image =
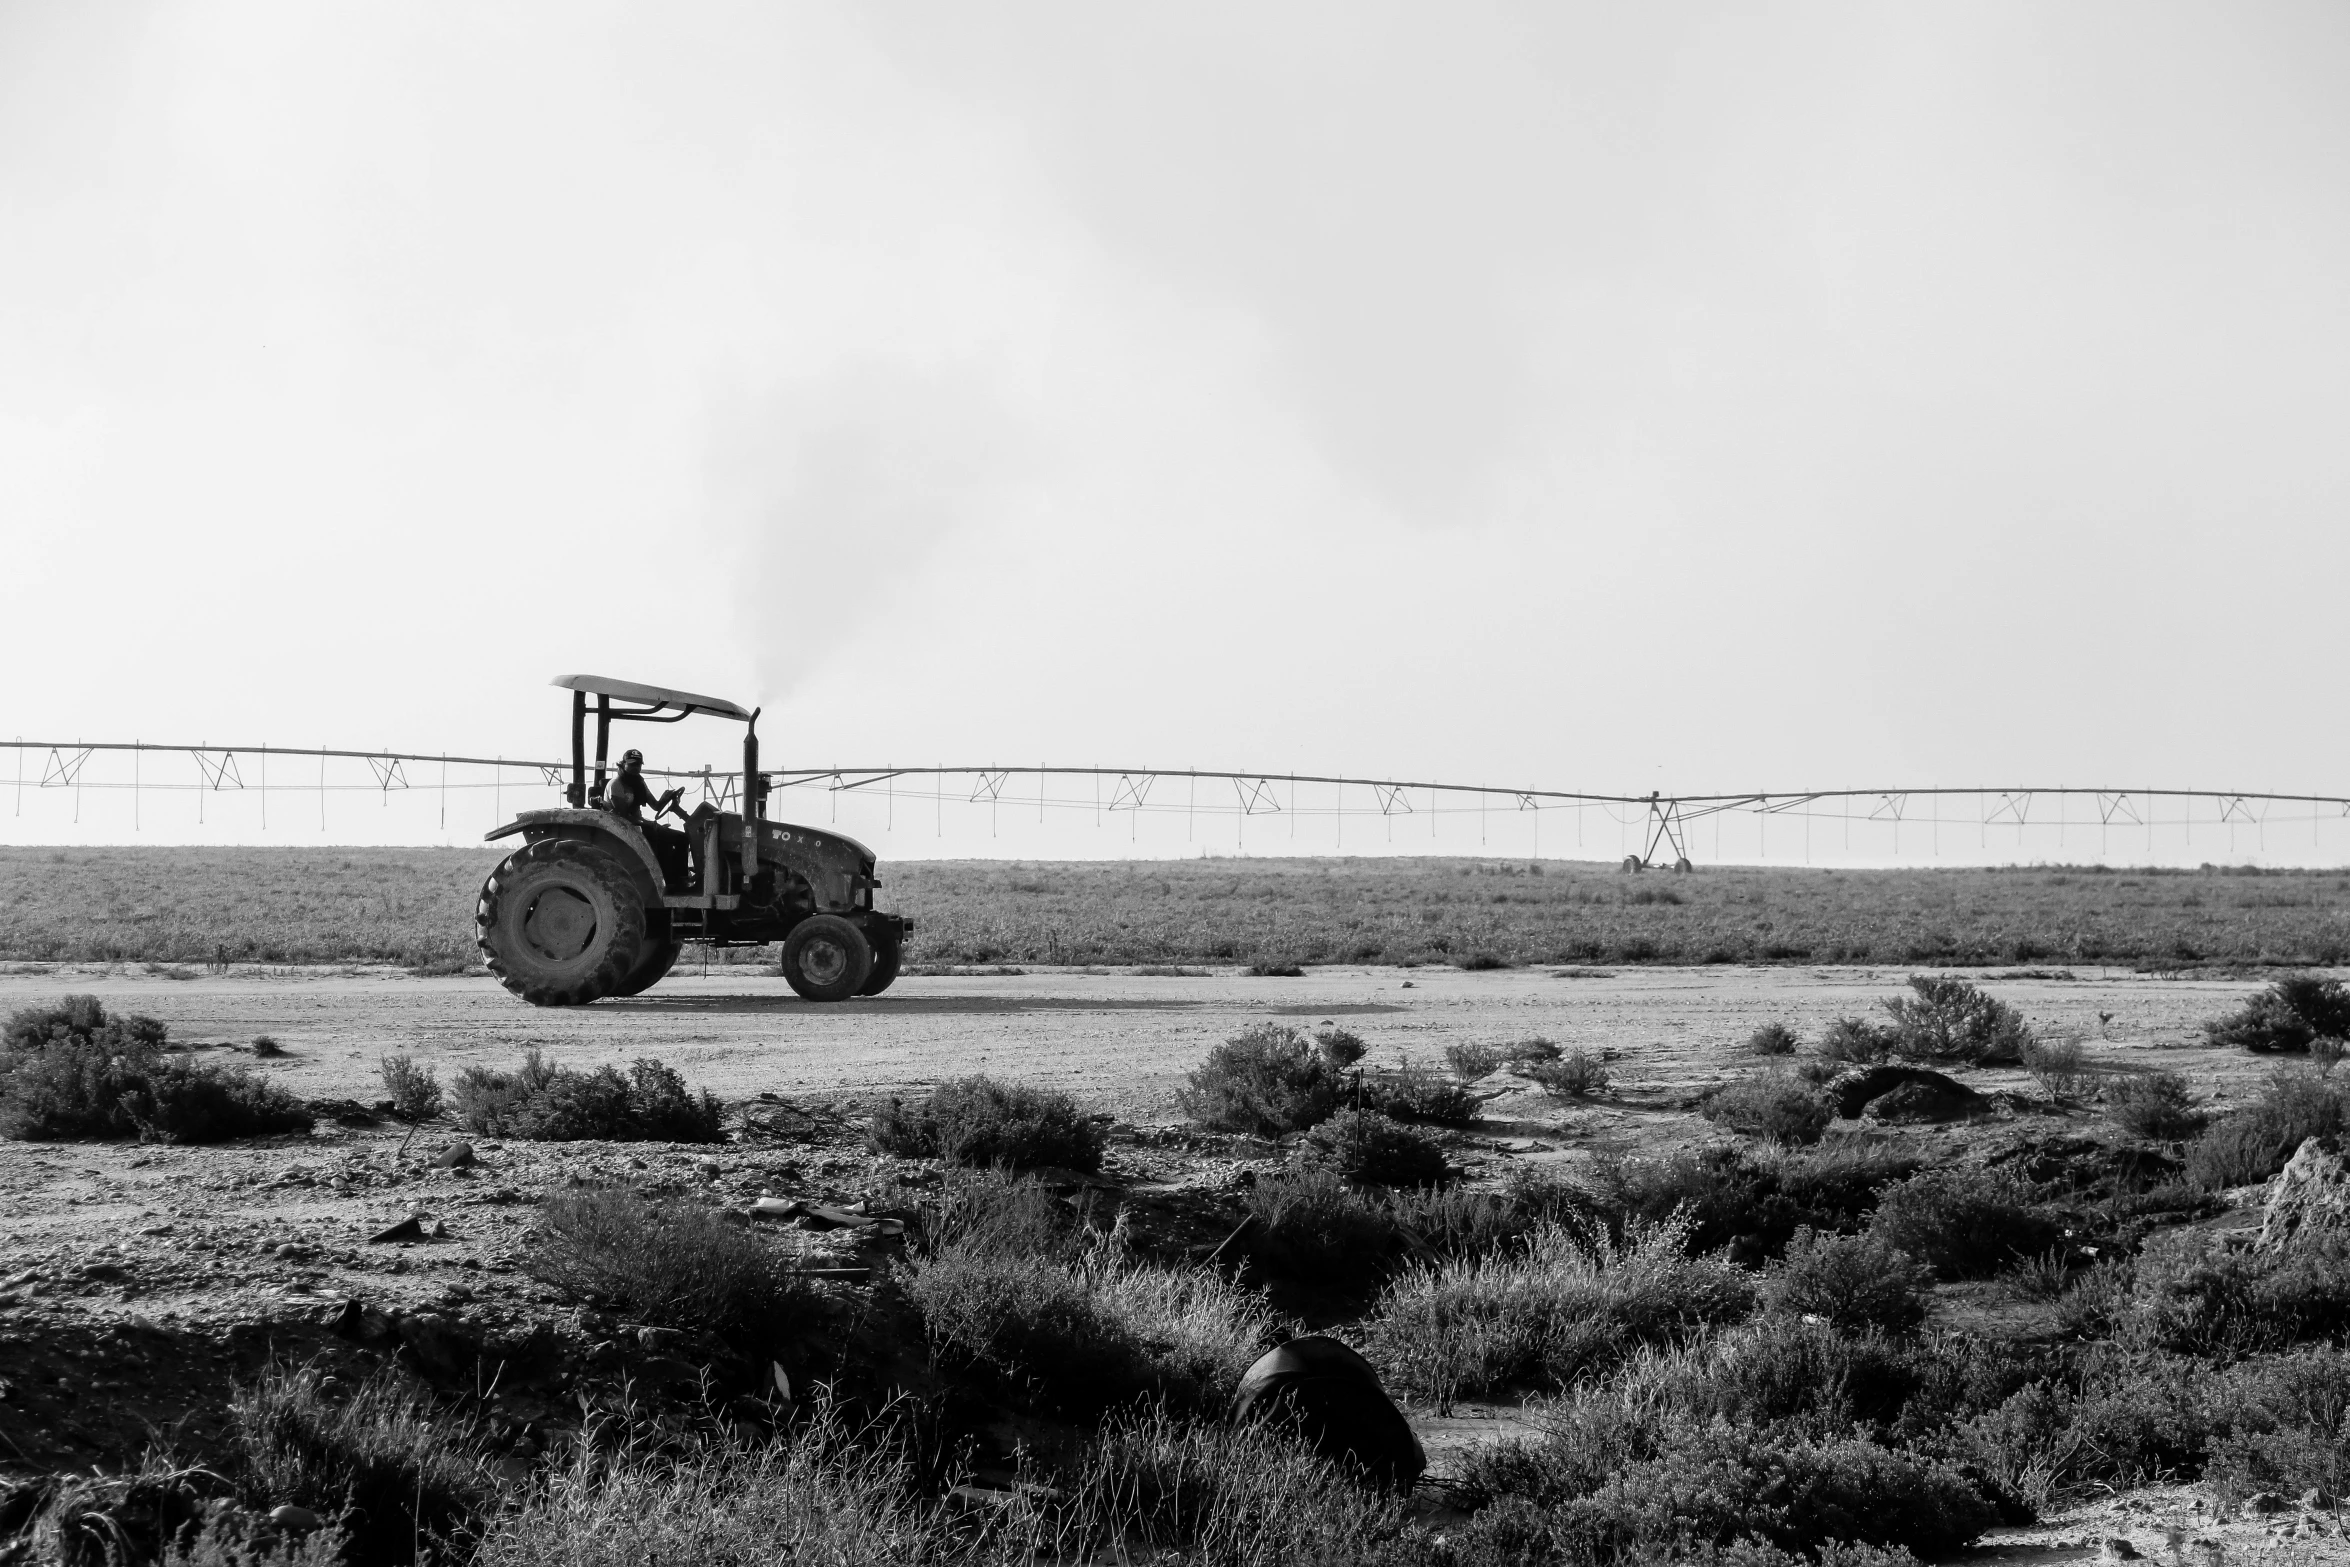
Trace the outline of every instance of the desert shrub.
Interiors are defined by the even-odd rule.
[[[489,1135],[540,1141],[657,1141],[703,1143],[723,1141],[721,1105],[709,1092],[690,1092],[680,1075],[656,1059],[638,1059],[625,1076],[609,1064],[587,1072],[548,1065],[534,1048],[514,1073],[471,1067],[456,1076],[449,1090],[456,1120],[466,1129]]]
[[[1546,1178],[1538,1168],[1516,1170],[1501,1192],[1478,1191],[1457,1184],[1391,1189],[1381,1194],[1389,1215],[1406,1239],[1442,1257],[1461,1258],[1491,1255],[1515,1244],[1540,1223],[1588,1215],[1588,1196],[1578,1184]]]
[[[1705,1326],[1743,1316],[1753,1301],[1753,1285],[1741,1271],[1720,1258],[1686,1256],[1687,1221],[1676,1216],[1659,1225],[1635,1225],[1620,1241],[1561,1225],[1543,1225],[1522,1246],[1491,1256],[1411,1268],[1385,1289],[1365,1327],[1371,1357],[1403,1386],[1446,1405],[1455,1397],[1485,1395],[1516,1387],[1564,1387],[1585,1372],[1611,1364],[1637,1344],[1672,1341]]]
[[[2058,1245],[2038,1254],[2015,1257],[1999,1275],[1999,1281],[2011,1295],[2023,1300],[2052,1301],[2062,1299],[2071,1279],[2073,1268],[2065,1249]]]
[[[410,1562],[417,1546],[452,1542],[496,1501],[495,1481],[483,1465],[483,1448],[469,1428],[436,1413],[417,1393],[379,1378],[363,1382],[348,1398],[332,1402],[321,1394],[313,1372],[274,1369],[253,1386],[239,1391],[230,1402],[231,1443],[238,1475],[250,1504],[262,1508],[291,1502],[331,1519],[342,1515],[350,1536],[347,1560],[355,1564]]]
[[[1356,1104],[1398,1119],[1457,1126],[1472,1125],[1479,1117],[1480,1102],[1463,1083],[1407,1063],[1400,1068],[1362,1073]]]
[[[160,1049],[166,1043],[167,1025],[145,1015],[110,1016],[95,995],[70,995],[54,1006],[25,1008],[12,1013],[0,1036],[0,1053],[34,1053],[60,1045],[96,1046],[118,1053]]]
[[[1888,1042],[1891,1053],[1907,1060],[1938,1064],[1994,1064],[2018,1062],[2033,1036],[2021,1013],[1966,981],[1948,976],[1914,975],[1908,980],[1914,995],[1889,999],[1882,1004],[1891,1019]]]
[[[2173,1142],[2193,1135],[2205,1125],[2205,1114],[2196,1109],[2186,1079],[2175,1072],[2159,1071],[2142,1075],[2116,1078],[2105,1087],[2105,1113],[2117,1126],[2134,1137]]]
[[[439,1114],[443,1101],[443,1090],[431,1069],[418,1066],[410,1055],[396,1054],[380,1058],[379,1071],[396,1119],[420,1123]]]
[[[2243,1353],[2272,1350],[2305,1340],[2336,1336],[2350,1326],[2350,1257],[2333,1248],[2296,1246],[2281,1253],[2209,1245],[2182,1235],[2164,1246],[2149,1246],[2137,1261],[2134,1329],[2137,1335],[2164,1348],[2199,1353]]]
[[[1801,1227],[1842,1232],[1859,1228],[1874,1210],[1879,1190],[1917,1170],[1917,1158],[1897,1150],[1863,1146],[1766,1154],[1736,1147],[1703,1148],[1656,1159],[1603,1159],[1594,1162],[1585,1183],[1595,1209],[1615,1233],[1636,1222],[1655,1223],[1678,1211],[1687,1217],[1689,1245],[1698,1253],[1729,1247],[1737,1260],[1756,1264],[1781,1251]]]
[[[2248,999],[2234,1012],[2205,1026],[2206,1035],[2212,1045],[2265,1054],[2306,1054],[2318,1039],[2341,1041],[2350,1037],[2350,990],[2337,980],[2297,974],[2278,981]]]
[[[1543,1036],[1531,1037],[1504,1045],[1501,1049],[1503,1060],[1507,1063],[1523,1066],[1528,1063],[1549,1062],[1559,1060],[1563,1052],[1557,1043]]]
[[[1345,1286],[1366,1284],[1384,1276],[1399,1239],[1398,1217],[1379,1193],[1363,1191],[1325,1165],[1310,1165],[1262,1177],[1242,1195],[1246,1211],[1256,1221],[1255,1254],[1280,1272]]]
[[[1050,1186],[1002,1167],[948,1168],[941,1183],[919,1204],[917,1242],[933,1250],[958,1244],[989,1253],[1063,1258],[1081,1256],[1094,1244],[1087,1206],[1064,1204]]]
[[[1832,1022],[1823,1033],[1817,1054],[1827,1061],[1851,1064],[1875,1064],[1890,1059],[1893,1052],[1893,1037],[1890,1030],[1860,1018],[1840,1017]]]
[[[1789,1077],[1772,1074],[1747,1078],[1721,1086],[1707,1095],[1701,1108],[1706,1118],[1733,1131],[1785,1145],[1817,1143],[1834,1117],[1831,1108],[1814,1092]]]
[[[1905,1561],[1880,1549],[1945,1556],[1995,1524],[1997,1512],[1956,1469],[1850,1436],[1792,1441],[1769,1429],[1723,1422],[1650,1425],[1578,1400],[1569,1419],[1555,1420],[1541,1442],[1496,1444],[1465,1465],[1468,1484],[1502,1499],[1482,1510],[1463,1535],[1492,1553],[1468,1560],[1559,1563],[1810,1561],[1843,1563]]]
[[[165,1053],[165,1026],[143,1017],[109,1018],[94,997],[77,996],[54,1008],[20,1010],[10,1020],[0,1061],[0,1134],[24,1140],[129,1140],[196,1144],[307,1130],[315,1123],[311,1112],[281,1086],[241,1066],[203,1064]]]
[[[1253,977],[1303,977],[1304,969],[1296,961],[1284,959],[1268,959],[1249,963],[1243,970],[1244,974]]]
[[[2042,1252],[2062,1240],[2062,1226],[2048,1211],[2031,1205],[2011,1183],[1979,1172],[1948,1169],[1921,1171],[1889,1187],[1880,1196],[1868,1233],[1919,1260],[1944,1279],[1988,1277],[2017,1256]]]
[[[1318,1024],[1312,1035],[1314,1047],[1325,1063],[1334,1071],[1342,1071],[1357,1064],[1367,1054],[1367,1046],[1360,1036],[1331,1022]]]
[[[1464,1081],[1476,1083],[1499,1069],[1507,1060],[1500,1046],[1481,1042],[1460,1041],[1447,1046],[1444,1053],[1449,1069]]]
[[[1178,1271],[1126,1261],[1105,1248],[1081,1257],[1004,1254],[967,1241],[953,1241],[914,1257],[906,1288],[936,1349],[1061,1412],[1084,1415],[1122,1404],[1155,1401],[1174,1411],[1195,1413],[1222,1406],[1265,1344],[1269,1323],[1259,1298],[1205,1270]]]
[[[2186,1149],[2188,1177],[2205,1188],[2223,1188],[2263,1182],[2279,1172],[2306,1138],[2340,1134],[2346,1122],[2343,1095],[2316,1072],[2279,1070],[2258,1102],[2213,1121]]]
[[[1105,1139],[1103,1129],[1068,1094],[974,1076],[939,1084],[919,1106],[910,1109],[895,1100],[871,1119],[871,1141],[877,1149],[903,1156],[937,1158],[964,1165],[1004,1165],[1019,1169],[1053,1165],[1090,1173],[1100,1169]]]
[[[1330,1116],[1340,1102],[1340,1073],[1308,1037],[1294,1026],[1258,1024],[1217,1046],[1202,1065],[1189,1074],[1188,1086],[1177,1094],[1178,1109],[1189,1119],[1210,1128],[1272,1136],[1303,1130]]]
[[[1745,1049],[1748,1054],[1769,1057],[1792,1056],[1799,1049],[1799,1038],[1793,1030],[1783,1023],[1774,1021],[1759,1026],[1746,1038]]]
[[[2292,1496],[2313,1488],[2332,1498],[2350,1491],[2350,1354],[2328,1345],[2233,1366],[2227,1375],[2232,1428],[2210,1443],[2204,1479],[2224,1501],[2236,1501],[2262,1489]]]
[[[809,1287],[788,1272],[779,1253],[757,1234],[700,1203],[651,1199],[629,1189],[607,1188],[553,1193],[542,1203],[539,1219],[540,1238],[528,1261],[534,1276],[573,1296],[610,1302],[645,1323],[714,1333],[748,1344],[768,1345],[785,1337],[812,1310]]]
[[[251,1053],[258,1058],[281,1058],[289,1053],[283,1045],[271,1036],[265,1034],[256,1037],[251,1044]]]
[[[1927,1267],[1873,1235],[1852,1236],[1823,1234],[1807,1228],[1798,1232],[1782,1259],[1767,1271],[1762,1288],[1763,1299],[1773,1310],[1801,1317],[1817,1317],[1841,1333],[1874,1329],[1889,1333],[1908,1333],[1924,1319],[1924,1294],[1932,1280]]]
[[[1375,1111],[1346,1110],[1331,1117],[1306,1134],[1311,1158],[1350,1180],[1386,1186],[1416,1186],[1440,1184],[1450,1177],[1442,1149],[1422,1134]]]
[[[1574,1050],[1554,1060],[1528,1062],[1521,1070],[1524,1075],[1554,1097],[1569,1098],[1586,1098],[1604,1094],[1610,1085],[1610,1076],[1599,1057],[1582,1050]]]
[[[2019,1051],[2021,1063],[2053,1098],[2062,1099],[2080,1094],[2086,1079],[2086,1052],[2081,1042],[2075,1038],[2041,1039],[2027,1036]]]

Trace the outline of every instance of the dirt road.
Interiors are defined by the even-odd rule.
[[[1759,1024],[1777,1019],[1809,1038],[1837,1015],[1866,1013],[1904,987],[1900,969],[1720,967],[1618,970],[1603,977],[1556,970],[1317,968],[1298,979],[1252,978],[1228,970],[1191,978],[1096,970],[902,979],[886,996],[828,1007],[803,1003],[772,975],[677,974],[643,997],[574,1010],[535,1010],[485,978],[412,979],[397,970],[245,970],[178,981],[127,969],[17,966],[0,974],[0,1013],[76,991],[166,1020],[176,1041],[243,1045],[266,1033],[290,1052],[260,1065],[302,1097],[379,1099],[379,1057],[404,1052],[447,1076],[468,1065],[507,1067],[532,1045],[573,1066],[657,1056],[726,1099],[765,1092],[856,1099],[977,1071],[1059,1087],[1139,1124],[1169,1121],[1184,1074],[1216,1043],[1254,1022],[1335,1020],[1363,1036],[1382,1063],[1401,1055],[1437,1067],[1448,1043],[1547,1037],[1568,1048],[1615,1051],[1618,1088],[1669,1093],[1744,1069],[1737,1045]],[[2202,1050],[2199,1026],[2257,986],[2246,980],[2176,979],[2080,968],[2073,980],[2005,979],[1983,970],[1987,990],[2019,1006],[2044,1034],[2077,1034],[2106,1065],[2159,1064],[2188,1072],[2200,1093],[2258,1077],[2258,1063]]]

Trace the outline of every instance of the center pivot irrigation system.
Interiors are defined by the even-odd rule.
[[[1855,831],[1896,857],[2036,851],[2044,858],[2075,852],[2308,852],[2334,845],[2350,856],[2350,825],[2350,796],[2221,789],[2067,785],[1783,790],[1701,794],[1613,794],[1318,774],[1153,767],[943,764],[769,768],[758,773],[765,786],[839,819],[842,802],[869,802],[865,825],[895,832],[984,808],[991,824],[1033,811],[1036,822],[1090,819],[1098,826],[1184,819],[1188,840],[1273,853],[1305,823],[1342,851],[1367,829],[1389,846],[1423,822],[1432,847],[1458,853],[1472,827],[1480,845],[1506,821],[1529,824],[1535,853],[1569,854],[1611,843],[1626,869],[1690,869],[1697,857],[1721,858],[1723,822],[1735,823],[1731,852],[1787,861],[1852,846]],[[13,791],[13,816],[82,814],[85,793],[129,805],[129,828],[142,832],[153,800],[169,802],[174,823],[218,813],[232,796],[249,803],[261,830],[328,831],[330,803],[368,797],[438,800],[433,825],[447,832],[454,799],[462,832],[472,821],[504,822],[513,807],[565,795],[573,762],[386,750],[14,739],[13,773],[0,763],[0,788]],[[743,775],[735,770],[646,768],[644,773],[721,810],[739,809]]]

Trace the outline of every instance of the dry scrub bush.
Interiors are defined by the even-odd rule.
[[[1855,1065],[1872,1065],[1891,1059],[1893,1052],[1892,1034],[1890,1030],[1860,1018],[1840,1017],[1832,1022],[1823,1033],[1818,1053],[1825,1061]]]
[[[1911,1331],[1924,1319],[1924,1297],[1932,1282],[1929,1269],[1877,1237],[1835,1235],[1800,1229],[1781,1260],[1766,1272],[1761,1294],[1772,1310],[1804,1318],[1816,1318],[1839,1332],[1854,1333],[1872,1329],[1895,1334]]]
[[[322,1395],[313,1372],[274,1369],[252,1388],[240,1390],[230,1405],[235,1470],[250,1504],[261,1509],[290,1502],[342,1523],[350,1538],[346,1560],[357,1567],[410,1562],[416,1545],[449,1547],[493,1505],[497,1493],[469,1427],[440,1416],[416,1393],[381,1379],[368,1380],[339,1402]]]
[[[1424,1186],[1441,1184],[1450,1177],[1442,1148],[1424,1136],[1376,1111],[1346,1110],[1331,1117],[1306,1134],[1310,1158],[1350,1180],[1385,1186]]]
[[[2279,1068],[2260,1101],[2215,1120],[2187,1147],[2186,1164],[2188,1177],[2203,1187],[2215,1189],[2253,1184],[2277,1175],[2307,1138],[2338,1135],[2349,1120],[2342,1093],[2317,1072]]]
[[[2208,1041],[2212,1045],[2263,1054],[2306,1054],[2319,1040],[2339,1043],[2350,1038],[2350,990],[2337,980],[2297,974],[2278,981],[2246,1000],[2235,1012],[2204,1026]]]
[[[1706,1119],[1741,1134],[1759,1137],[1784,1146],[1817,1143],[1834,1117],[1831,1109],[1816,1093],[1790,1077],[1766,1073],[1727,1084],[1708,1093],[1700,1109]]]
[[[1746,1054],[1771,1057],[1792,1056],[1798,1051],[1800,1041],[1795,1032],[1785,1024],[1773,1021],[1760,1026],[1749,1035],[1745,1043]]]
[[[420,1068],[409,1055],[396,1054],[379,1058],[379,1072],[395,1118],[412,1123],[420,1123],[436,1116],[442,1107],[443,1091],[431,1068]]]
[[[1291,1025],[1258,1024],[1217,1046],[1202,1065],[1189,1074],[1188,1086],[1177,1094],[1178,1108],[1189,1119],[1213,1129],[1276,1136],[1303,1130],[1327,1118],[1339,1105],[1343,1062],[1336,1062],[1301,1030]]]
[[[1066,1093],[995,1081],[983,1075],[940,1083],[919,1106],[909,1109],[898,1099],[872,1117],[870,1139],[875,1149],[906,1157],[937,1158],[968,1167],[1002,1165],[1018,1169],[1057,1166],[1092,1174],[1100,1169],[1105,1139],[1103,1127]]]
[[[1887,999],[1882,1005],[1891,1018],[1889,1044],[1891,1053],[1906,1060],[1934,1065],[1984,1065],[2017,1063],[2034,1035],[2020,1012],[1964,980],[1945,976],[1912,975],[1908,982],[1914,995]]]
[[[75,996],[54,1007],[21,1010],[12,1016],[0,1041],[0,1134],[24,1140],[134,1140],[150,1142],[207,1143],[242,1137],[306,1131],[314,1124],[312,1114],[283,1087],[243,1067],[202,1064],[166,1053],[166,1027],[149,1017],[110,1018],[95,997]]]
[[[1979,1172],[1945,1169],[1923,1171],[1888,1187],[1880,1196],[1868,1231],[1872,1237],[1914,1257],[1944,1279],[1987,1278],[2017,1257],[2043,1252],[2062,1239],[2062,1226],[2047,1210],[2034,1206],[2013,1183]]]
[[[539,1213],[541,1238],[527,1261],[533,1275],[569,1295],[611,1303],[636,1319],[656,1325],[717,1334],[746,1345],[762,1346],[780,1342],[805,1320],[812,1307],[811,1287],[790,1273],[780,1254],[755,1232],[698,1203],[652,1200],[627,1189],[593,1189],[549,1195]]]
[[[654,1141],[708,1143],[723,1141],[721,1105],[710,1093],[690,1091],[679,1074],[655,1058],[634,1061],[625,1077],[610,1064],[585,1072],[549,1065],[534,1047],[514,1073],[471,1067],[458,1074],[449,1089],[455,1118],[467,1131],[539,1141]]]
[[[2103,1100],[2108,1118],[2131,1136],[2160,1141],[2176,1141],[2195,1135],[2207,1122],[2204,1113],[2196,1108],[2186,1079],[2176,1072],[2158,1071],[2140,1075],[2116,1078],[2108,1083]]]
[[[1308,1164],[1262,1177],[1242,1194],[1246,1211],[1255,1224],[1251,1253],[1266,1272],[1351,1289],[1381,1282],[1408,1254],[1460,1258],[1490,1255],[1513,1245],[1540,1222],[1589,1212],[1586,1194],[1536,1170],[1520,1170],[1504,1192],[1479,1192],[1460,1186],[1385,1189],[1357,1186],[1325,1166]]]
[[[1677,1212],[1686,1216],[1691,1250],[1704,1253],[1729,1246],[1740,1261],[1756,1263],[1781,1251],[1801,1227],[1840,1232],[1859,1229],[1872,1215],[1880,1191],[1919,1168],[1917,1157],[1899,1150],[1852,1145],[1822,1150],[1753,1150],[1737,1147],[1702,1148],[1659,1159],[1603,1159],[1594,1162],[1586,1181],[1596,1213],[1616,1232],[1634,1222],[1656,1223]]]
[[[2175,1235],[2147,1248],[2137,1261],[2131,1313],[2121,1324],[2128,1336],[2161,1348],[2203,1355],[2235,1356],[2276,1350],[2311,1340],[2338,1341],[2350,1324],[2350,1251],[2339,1245],[2298,1245],[2280,1253],[2238,1248],[2192,1235]]]
[[[1555,1060],[1529,1062],[1521,1070],[1524,1075],[1554,1097],[1567,1098],[1587,1098],[1605,1094],[1610,1084],[1610,1076],[1598,1056],[1577,1049]]]
[[[1444,1053],[1449,1069],[1466,1082],[1478,1082],[1501,1068],[1506,1059],[1501,1047],[1490,1043],[1462,1041],[1447,1045]]]
[[[2085,1048],[2077,1038],[2027,1039],[2020,1051],[2021,1063],[2053,1100],[2075,1097],[2082,1092],[2087,1082]]]
[[[570,1464],[488,1526],[472,1560],[477,1567],[638,1567],[647,1562],[901,1564],[905,1567],[1028,1567],[1035,1562],[1186,1561],[1209,1567],[1273,1567],[1306,1562],[1386,1567],[1457,1560],[1397,1499],[1376,1496],[1274,1432],[1254,1427],[1186,1423],[1156,1413],[1113,1421],[1041,1486],[1022,1492],[980,1522],[941,1499],[910,1418],[893,1409],[861,1422],[821,1402],[812,1414],[766,1440],[706,1443],[666,1461],[626,1449],[609,1453],[583,1447]]]
[[[1355,1103],[1361,1108],[1374,1110],[1398,1119],[1457,1126],[1473,1125],[1479,1116],[1480,1103],[1464,1084],[1408,1063],[1398,1068],[1360,1073],[1356,1086]]]
[[[1485,1396],[1520,1387],[1564,1387],[1586,1372],[1610,1365],[1636,1344],[1671,1341],[1703,1326],[1743,1316],[1753,1301],[1753,1284],[1743,1272],[1718,1258],[1686,1256],[1687,1221],[1677,1216],[1658,1225],[1634,1224],[1620,1241],[1555,1223],[1534,1230],[1523,1245],[1501,1254],[1411,1269],[1387,1287],[1365,1329],[1370,1355],[1401,1385],[1444,1406],[1459,1396]]]

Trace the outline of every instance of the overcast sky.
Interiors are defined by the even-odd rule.
[[[554,752],[561,740],[553,673],[586,669],[759,702],[773,762],[1042,761],[1340,771],[1612,791],[2120,781],[2345,792],[2350,730],[2341,722],[2350,526],[2350,10],[2336,4],[1550,5],[108,6],[0,0],[0,734]]]

